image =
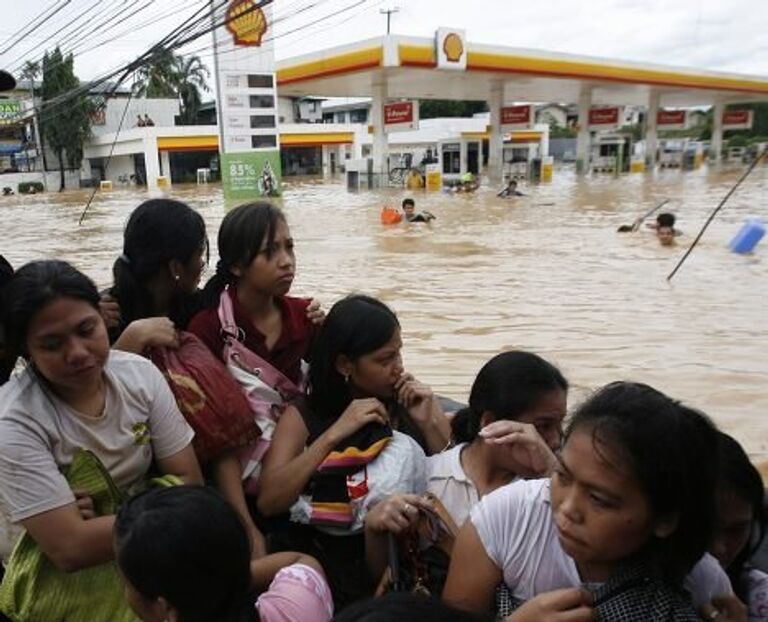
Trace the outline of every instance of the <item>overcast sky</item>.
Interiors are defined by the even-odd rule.
[[[518,0],[476,0],[467,3],[456,0],[275,0],[277,59],[281,59],[382,34],[386,31],[386,17],[379,12],[381,8],[399,7],[400,11],[392,16],[392,33],[431,37],[438,26],[465,28],[469,41],[537,49],[768,76],[768,10],[766,0],[552,0],[522,2]],[[70,0],[66,7],[30,36],[0,56],[0,67],[16,70],[24,59],[38,57],[60,39],[52,34],[84,10],[97,4],[103,12],[126,4],[132,10],[148,6],[131,19],[122,20],[112,31],[91,33],[81,44],[80,50],[113,36],[119,37],[96,50],[76,56],[76,71],[81,79],[94,78],[140,54],[206,1],[200,0]],[[0,0],[3,16],[0,25],[0,51],[9,46],[11,35],[48,9],[68,0]],[[188,46],[210,63],[210,36]],[[98,13],[89,13],[90,23],[98,23]]]

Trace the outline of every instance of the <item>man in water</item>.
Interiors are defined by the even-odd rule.
[[[526,196],[517,189],[517,181],[513,179],[510,179],[506,188],[499,192],[497,196],[505,198],[516,196]]]
[[[411,198],[405,198],[402,203],[402,208],[405,220],[409,222],[419,222],[426,223],[437,218],[434,215],[426,210],[418,213],[415,212],[415,201]]]
[[[666,213],[661,213],[656,217],[656,221],[652,223],[648,223],[646,226],[657,231],[662,228],[666,227],[672,230],[674,236],[681,235],[681,231],[675,229],[676,219],[675,215],[671,213],[665,212]]]
[[[659,241],[662,246],[671,246],[675,245],[675,232],[673,228],[665,225],[666,226],[660,226],[656,228],[656,234]]]

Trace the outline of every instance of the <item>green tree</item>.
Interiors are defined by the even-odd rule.
[[[180,117],[182,124],[192,125],[196,124],[201,102],[201,91],[210,91],[206,81],[210,74],[208,69],[197,55],[185,57],[177,57],[177,77],[177,89],[180,102]]]
[[[465,101],[443,100],[420,100],[419,113],[420,118],[424,119],[450,117],[472,117],[474,114],[488,111],[487,101]]]
[[[90,137],[90,117],[91,105],[85,93],[75,94],[71,93],[81,85],[74,72],[72,53],[64,57],[57,46],[53,52],[44,55],[42,66],[43,83],[42,88],[42,114],[40,120],[41,131],[48,145],[58,157],[60,174],[60,191],[65,190],[65,162],[72,168],[78,168],[82,162],[84,142]],[[66,101],[59,100],[46,107],[46,103],[66,95]]]
[[[40,61],[26,60],[19,74],[19,78],[22,80],[26,80],[30,82],[30,92],[34,92],[34,82],[41,73],[41,66]]]

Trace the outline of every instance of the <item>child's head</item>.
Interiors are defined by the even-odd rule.
[[[671,213],[665,212],[666,213],[661,213],[657,216],[656,221],[657,227],[667,227],[674,228],[676,220],[675,215]]]
[[[411,198],[405,198],[402,203],[402,208],[407,217],[409,217],[413,215],[415,211],[415,201]]]
[[[516,180],[514,179],[510,179],[508,183],[508,187],[512,190],[516,189],[518,184]]]
[[[129,321],[158,314],[150,291],[157,286],[174,289],[182,297],[195,292],[208,259],[208,242],[204,220],[200,214],[184,203],[169,199],[152,199],[142,203],[131,214],[125,228],[124,235],[123,252],[113,265],[114,285],[113,292],[120,305],[123,318]]]
[[[119,510],[114,527],[115,558],[126,585],[126,598],[134,611],[144,622],[156,622],[172,619],[182,622],[239,621],[244,605],[253,608],[253,603],[247,603],[250,585],[250,542],[246,531],[235,511],[213,489],[196,486],[179,486],[155,489],[131,499]]]
[[[321,415],[334,417],[341,414],[352,399],[360,397],[374,397],[385,399],[392,396],[395,383],[402,373],[400,325],[393,311],[377,299],[362,295],[351,295],[337,302],[330,310],[317,335],[312,349],[309,374],[310,398],[314,411]]]
[[[280,209],[268,202],[261,201],[242,205],[229,212],[222,221],[218,234],[218,244],[219,260],[216,267],[216,273],[206,286],[206,294],[209,304],[218,304],[219,295],[226,285],[248,288],[260,294],[273,295],[285,295],[289,290],[294,277],[296,265],[291,235],[284,215]]]
[[[675,241],[675,237],[674,228],[667,226],[659,226],[657,229],[657,236],[661,245],[665,246],[669,246],[674,245]]]
[[[562,420],[565,416],[568,383],[557,368],[535,354],[522,351],[511,351],[495,356],[483,366],[472,385],[468,407],[458,412],[452,420],[453,435],[456,442],[471,442],[477,438],[480,429],[493,421],[507,419],[533,424],[539,433],[553,450],[560,448]]]
[[[729,573],[735,588],[739,582],[739,576],[744,565],[755,551],[763,536],[765,513],[763,508],[764,496],[764,486],[759,473],[737,441],[726,434],[719,432],[718,439],[720,468],[718,476],[717,498],[717,527],[709,550]]]
[[[564,550],[577,562],[581,571],[592,581],[603,581],[624,563],[634,558],[641,558],[657,566],[670,581],[679,584],[708,548],[714,523],[714,503],[712,497],[716,474],[716,429],[704,415],[684,406],[646,385],[618,382],[606,386],[585,402],[576,412],[568,427],[559,464],[552,478],[551,490],[553,514]]]
[[[38,373],[46,379],[57,392],[78,390],[89,387],[99,380],[109,353],[109,343],[105,325],[99,311],[99,293],[90,279],[70,265],[61,261],[47,260],[28,263],[15,273],[5,292],[3,324],[5,328],[8,348],[12,354],[22,356],[33,363]]]

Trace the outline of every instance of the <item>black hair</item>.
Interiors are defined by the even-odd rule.
[[[406,205],[414,206],[415,208],[415,203],[414,199],[410,198],[407,198],[402,201],[402,208],[405,208]]]
[[[760,474],[750,461],[746,453],[737,441],[723,432],[719,432],[718,439],[720,466],[718,477],[718,489],[724,492],[735,494],[751,506],[753,519],[749,543],[738,554],[734,560],[726,570],[736,593],[743,602],[748,602],[748,587],[742,575],[745,565],[759,547],[764,536],[766,524],[766,513],[764,507],[764,487]]]
[[[111,292],[120,306],[122,325],[157,314],[151,294],[147,287],[148,281],[168,268],[169,261],[176,260],[186,265],[202,249],[208,253],[208,242],[204,220],[200,214],[183,202],[169,199],[151,199],[140,204],[131,214],[125,227],[123,239],[123,252],[113,265],[114,286]],[[192,310],[186,310],[186,300],[175,300],[169,317],[179,325],[185,325]]]
[[[436,597],[404,592],[394,592],[381,597],[358,602],[346,608],[333,618],[333,622],[441,622],[449,620],[453,622],[490,622],[495,618],[491,616],[472,613],[460,610],[453,607]]]
[[[5,305],[3,293],[7,284],[11,281],[14,273],[13,268],[4,256],[0,255],[0,385],[4,384],[9,378],[15,363],[13,356],[7,351],[5,345],[6,341],[3,323],[3,318],[5,311]]]
[[[674,228],[675,223],[676,219],[675,215],[671,213],[666,212],[658,214],[656,221],[658,227],[667,227]]]
[[[515,420],[535,406],[547,394],[556,390],[568,391],[568,382],[556,367],[535,354],[523,351],[512,351],[496,355],[482,367],[471,388],[468,407],[462,409],[456,413],[451,423],[455,443],[472,442],[477,436],[481,427],[481,418],[484,412],[491,412],[495,420],[500,419]]]
[[[179,622],[238,622],[255,619],[255,609],[250,590],[250,568],[251,546],[246,530],[237,514],[216,491],[202,486],[179,486],[154,489],[130,499],[119,511],[114,526],[116,561],[123,576],[144,599],[152,601],[162,597],[179,612]]]
[[[310,354],[309,385],[309,403],[313,413],[324,418],[334,419],[342,413],[352,400],[346,381],[336,368],[338,357],[344,354],[353,361],[382,347],[391,339],[399,325],[396,315],[387,305],[377,299],[363,295],[350,295],[335,303],[331,308],[317,334]]]
[[[2,322],[6,333],[7,345],[11,354],[28,358],[27,341],[28,329],[36,314],[49,303],[60,298],[70,298],[83,301],[98,309],[100,297],[95,284],[89,278],[69,264],[58,260],[43,260],[28,263],[21,267],[14,275],[4,291],[3,318]]]
[[[219,257],[215,273],[206,284],[203,292],[204,304],[211,308],[218,305],[221,293],[227,285],[234,285],[237,280],[231,269],[236,266],[247,267],[263,248],[267,248],[267,256],[270,257],[278,222],[287,222],[283,212],[277,207],[265,200],[241,205],[226,214],[220,225],[217,242]]]
[[[715,518],[714,490],[718,468],[717,453],[717,429],[703,413],[685,406],[647,385],[627,382],[614,382],[602,388],[576,410],[565,434],[566,441],[577,430],[589,430],[595,450],[605,461],[621,460],[629,465],[616,467],[631,471],[645,495],[654,516],[676,518],[676,526],[667,538],[651,537],[651,541],[638,554],[654,564],[668,582],[680,587],[684,578],[707,550],[714,532]]]

